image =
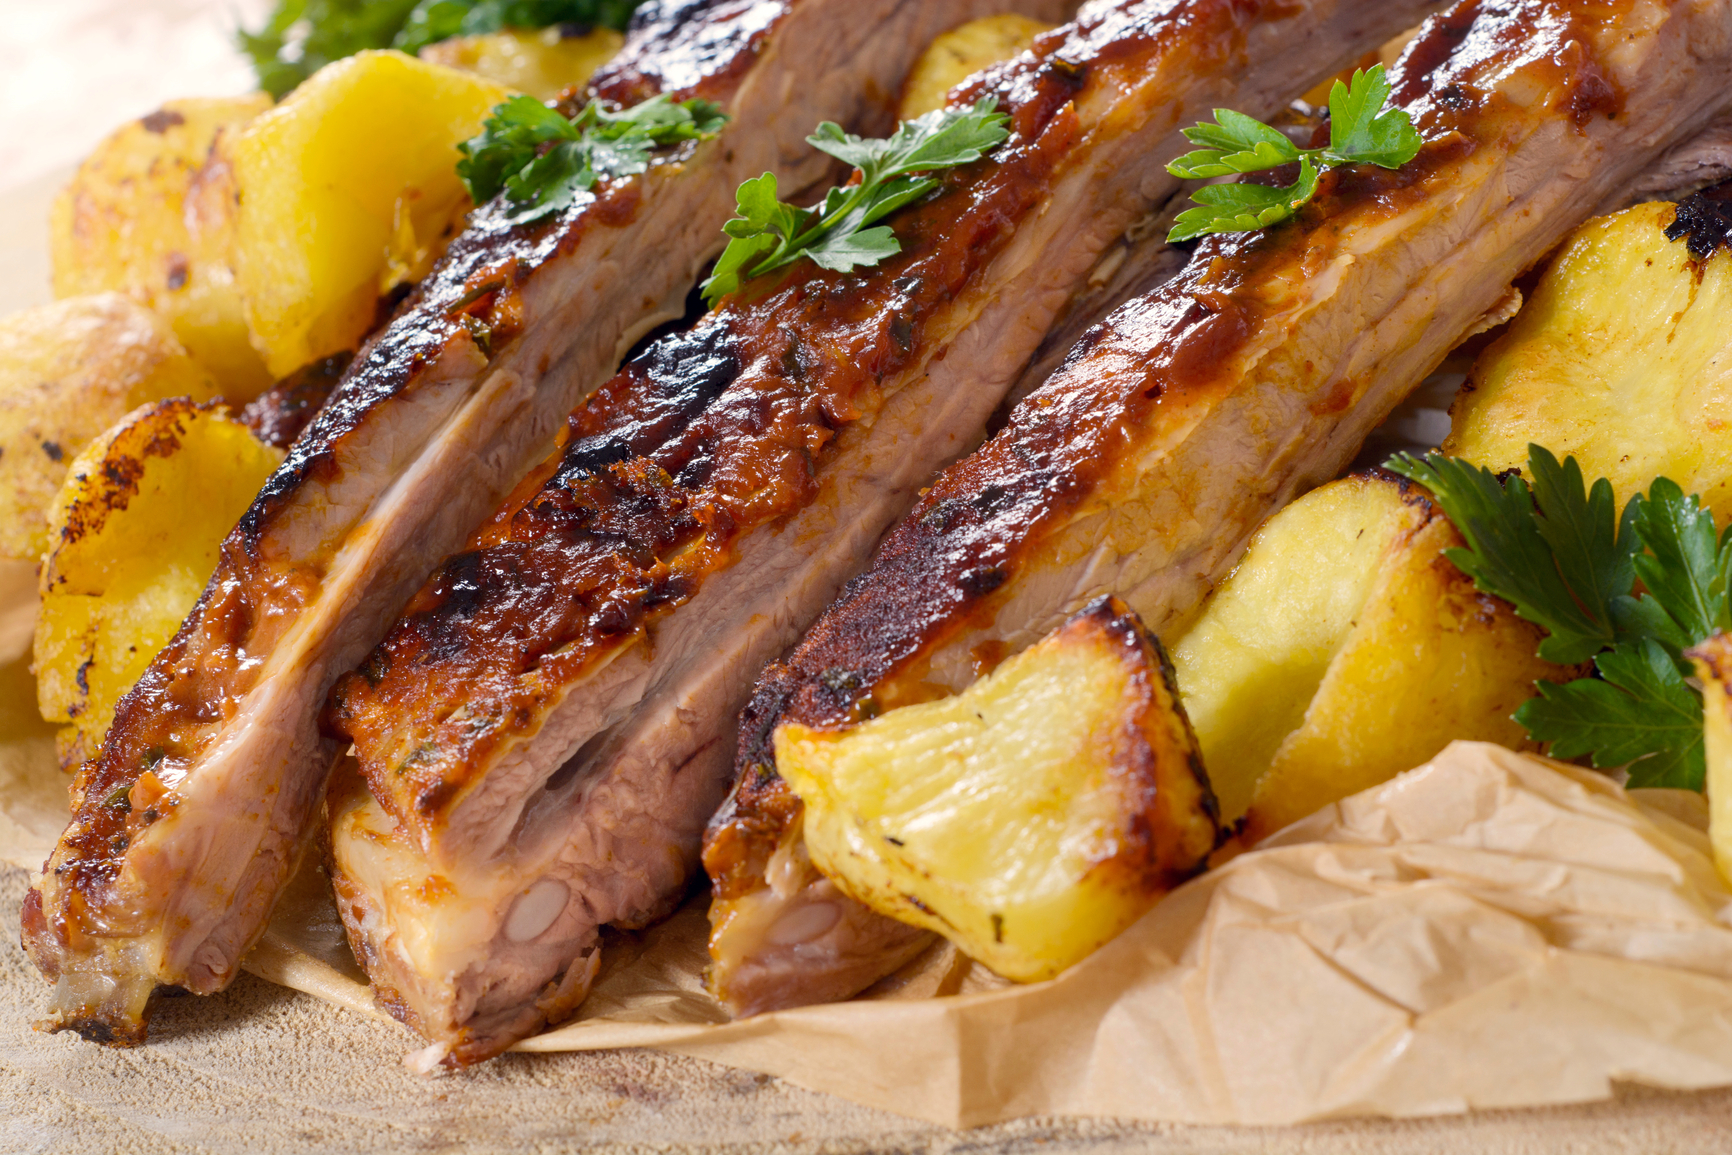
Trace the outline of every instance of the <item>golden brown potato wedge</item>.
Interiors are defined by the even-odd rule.
[[[233,262],[251,333],[273,377],[282,377],[322,357],[353,348],[375,323],[379,295],[399,283],[420,278],[455,229],[469,203],[455,170],[457,144],[476,134],[492,107],[509,95],[509,89],[490,80],[390,51],[364,51],[320,69],[283,101],[222,144],[239,196]]]
[[[775,733],[777,767],[804,802],[804,835],[813,863],[850,895],[881,913],[936,931],[998,973],[1021,982],[1050,978],[1098,948],[1143,914],[1169,888],[1198,869],[1216,842],[1214,802],[1162,650],[1121,603],[1102,600],[956,697],[896,709],[840,734],[787,723]]]
[[[249,400],[271,382],[262,358],[252,347],[228,258],[233,200],[218,190],[224,175],[211,163],[214,145],[271,106],[269,95],[257,93],[233,98],[179,100],[110,134],[84,162],[52,208],[49,232],[54,291],[59,298],[119,290],[163,316],[192,357],[206,367],[233,401]]]
[[[1018,14],[1006,13],[973,20],[939,35],[920,56],[905,81],[899,109],[900,119],[912,119],[943,107],[948,91],[970,75],[991,65],[1011,58],[1026,50],[1039,35],[1054,26]]]
[[[1732,884],[1732,694],[1728,694],[1728,684],[1732,679],[1732,636],[1717,634],[1687,652],[1702,683],[1704,703],[1704,739],[1706,762],[1706,790],[1710,816],[1709,835],[1716,864],[1722,877]]]
[[[1246,812],[1257,784],[1287,736],[1302,726],[1308,707],[1370,596],[1385,556],[1399,537],[1414,532],[1428,517],[1425,505],[1382,477],[1352,476],[1314,490],[1269,519],[1256,533],[1234,573],[1214,591],[1197,621],[1171,648],[1179,685],[1225,819],[1236,820]]]
[[[1674,479],[1686,493],[1700,493],[1722,526],[1732,519],[1732,411],[1732,253],[1722,250],[1703,262],[1692,259],[1683,241],[1667,241],[1663,231],[1675,218],[1674,204],[1647,203],[1587,222],[1571,237],[1507,332],[1483,353],[1451,409],[1452,429],[1443,450],[1498,471],[1524,466],[1530,441],[1578,459],[1586,478],[1609,477],[1620,506],[1659,475]]]
[[[214,380],[188,356],[161,318],[118,292],[68,299],[0,318],[0,558],[36,560],[49,545],[46,514],[73,460],[100,433],[139,405],[168,396],[187,396],[203,402],[219,395]]]
[[[1180,685],[1227,819],[1245,818],[1241,841],[1247,845],[1322,807],[1423,763],[1455,738],[1492,741],[1517,749],[1532,748],[1510,714],[1534,693],[1536,679],[1566,681],[1575,674],[1534,656],[1542,634],[1501,601],[1481,594],[1443,553],[1463,543],[1454,528],[1419,490],[1389,476],[1376,474],[1350,477],[1320,488],[1271,518],[1254,539],[1238,569],[1216,592],[1195,626],[1173,649]]]
[[[140,407],[96,440],[75,461],[50,513],[52,547],[40,575],[41,604],[34,649],[38,704],[45,720],[68,723],[58,739],[62,765],[70,768],[91,754],[110,725],[116,703],[179,627],[215,569],[219,544],[285,454],[260,442],[219,405],[174,399]]]
[[[1557,667],[1535,656],[1544,633],[1515,616],[1513,607],[1480,591],[1444,554],[1466,544],[1448,519],[1435,511],[1421,527],[1401,535],[1383,560],[1372,593],[1325,674],[1299,728],[1285,737],[1257,787],[1246,817],[1244,840],[1251,843],[1337,800],[1379,784],[1432,758],[1455,739],[1490,741],[1516,750],[1537,749],[1510,715],[1534,693],[1537,680],[1569,681],[1578,671]]]
[[[456,37],[422,48],[418,55],[422,60],[475,74],[544,100],[551,100],[567,88],[584,85],[596,69],[613,57],[624,43],[623,34],[605,27],[593,28],[578,36],[567,35],[561,26],[537,30],[507,29],[494,33]]]

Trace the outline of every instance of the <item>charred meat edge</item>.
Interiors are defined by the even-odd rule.
[[[481,1053],[475,1035],[494,1037],[609,924],[642,925],[678,900],[694,867],[703,824],[725,793],[734,717],[752,677],[829,598],[934,467],[966,450],[1101,248],[1174,189],[1162,163],[1184,146],[1176,129],[1224,101],[1269,114],[1316,78],[1418,19],[1421,4],[1322,3],[1270,6],[1195,1],[1103,5],[952,95],[960,103],[993,91],[1012,116],[1013,137],[992,159],[946,175],[944,194],[895,218],[902,254],[851,276],[800,268],[658,344],[574,412],[567,442],[413,601],[403,622],[334,696],[333,725],[352,739],[376,799],[334,809],[333,846],[348,917],[378,985],[459,1063]]]
[[[81,767],[72,790],[74,816],[23,908],[23,940],[34,962],[57,986],[52,1026],[120,1045],[143,1041],[150,995],[161,984],[206,994],[226,987],[306,848],[338,745],[316,721],[331,681],[363,656],[431,568],[463,540],[553,442],[562,418],[646,328],[680,311],[685,293],[717,242],[739,180],[772,169],[793,189],[818,180],[829,163],[803,143],[818,118],[882,129],[891,116],[888,77],[860,76],[849,55],[874,35],[911,26],[918,0],[797,0],[751,4],[686,0],[642,9],[620,55],[593,80],[591,94],[630,105],[657,93],[717,100],[735,116],[718,137],[662,157],[643,176],[607,181],[550,220],[513,227],[508,204],[485,205],[385,330],[358,354],[335,392],[223,545],[217,571],[187,622],[121,704],[101,754]]]
[[[848,901],[810,867],[800,841],[800,804],[775,773],[771,736],[780,720],[838,728],[865,714],[957,690],[1103,592],[1121,595],[1157,633],[1171,634],[1229,567],[1263,517],[1305,489],[1338,474],[1367,434],[1506,291],[1512,280],[1669,147],[1697,133],[1732,102],[1732,9],[1726,1],[1598,4],[1537,0],[1464,2],[1430,21],[1393,70],[1395,98],[1412,112],[1428,144],[1400,171],[1336,169],[1297,220],[1257,233],[1204,240],[1176,280],[1125,306],[1080,341],[1060,371],[1013,410],[1008,426],[973,455],[944,471],[795,650],[765,672],[742,719],[735,792],[708,830],[705,861],[714,881],[712,976],[723,998],[744,1013],[843,997],[893,969],[908,952],[909,930]],[[776,929],[794,923],[829,928],[790,944],[778,943]]]

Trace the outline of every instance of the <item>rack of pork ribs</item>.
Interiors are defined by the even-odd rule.
[[[1393,0],[1102,0],[950,94],[953,106],[992,96],[1010,117],[1008,141],[890,219],[901,253],[848,274],[802,265],[747,286],[607,377],[625,347],[678,307],[716,243],[738,181],[768,169],[796,188],[828,175],[800,139],[821,118],[883,130],[880,103],[933,33],[999,4],[650,4],[593,93],[626,104],[660,91],[719,100],[733,116],[725,130],[532,226],[509,226],[509,206],[485,205],[433,274],[360,354],[232,536],[200,606],[121,707],[102,753],[79,771],[74,819],[25,909],[26,944],[57,990],[60,1021],[97,1038],[137,1041],[156,986],[223,987],[309,844],[328,788],[330,866],[348,933],[383,1005],[428,1039],[423,1065],[475,1063],[574,1010],[597,972],[601,928],[646,926],[683,901],[704,863],[713,881],[712,987],[736,1014],[850,996],[901,965],[931,940],[846,899],[800,850],[799,802],[776,775],[769,735],[782,719],[824,727],[974,678],[982,653],[1015,653],[1100,594],[1117,594],[1157,633],[1191,609],[1269,511],[1349,462],[1366,435],[1564,234],[1732,105],[1732,0],[1479,0],[1433,15],[1390,74],[1426,144],[1401,170],[1332,169],[1294,221],[1173,251],[1146,229],[1179,190],[1163,166],[1186,148],[1179,129],[1225,106],[1265,119],[1436,7]]]

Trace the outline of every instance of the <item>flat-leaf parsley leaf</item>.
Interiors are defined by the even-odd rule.
[[[509,220],[524,224],[565,208],[601,178],[642,174],[656,148],[714,135],[727,120],[717,104],[703,100],[671,101],[660,95],[627,109],[614,110],[593,99],[572,119],[530,96],[515,95],[495,107],[479,135],[457,146],[463,155],[456,169],[477,205],[503,193],[516,207]]]
[[[896,210],[931,194],[941,183],[928,174],[976,161],[1008,137],[1008,117],[996,110],[996,98],[988,96],[969,108],[940,110],[901,124],[889,138],[868,140],[844,132],[838,125],[825,121],[807,140],[816,148],[859,169],[859,182],[830,189],[820,207],[806,210],[780,201],[777,180],[771,172],[744,182],[737,191],[738,216],[723,227],[730,240],[702,291],[711,305],[747,280],[784,268],[805,257],[828,270],[843,272],[874,265],[900,251],[900,245],[889,227],[875,224]]]
[[[1435,453],[1420,458],[1398,453],[1386,467],[1430,490],[1468,544],[1466,549],[1450,550],[1446,556],[1485,592],[1510,602],[1519,616],[1541,627],[1549,635],[1539,647],[1540,657],[1565,666],[1584,662],[1616,641],[1610,600],[1629,591],[1633,582],[1634,538],[1618,532],[1612,488],[1604,479],[1588,493],[1573,459],[1561,467],[1547,450],[1535,446],[1530,457],[1545,516],[1537,516],[1534,493],[1522,477],[1513,475],[1501,481],[1490,470]],[[1559,566],[1559,553],[1572,559],[1569,567]]]
[[[1712,514],[1668,478],[1658,478],[1645,498],[1639,496],[1631,502],[1634,528],[1649,552],[1635,557],[1635,574],[1647,591],[1640,599],[1622,599],[1614,608],[1626,633],[1657,638],[1677,657],[1685,649],[1732,625],[1728,615],[1728,566],[1732,564],[1732,553],[1716,533]]]
[[[1171,174],[1188,180],[1260,172],[1297,162],[1301,168],[1293,184],[1280,187],[1241,183],[1206,186],[1191,196],[1199,207],[1181,212],[1168,236],[1169,242],[1188,240],[1208,234],[1253,231],[1289,218],[1315,195],[1321,169],[1364,162],[1393,170],[1414,159],[1423,140],[1404,109],[1385,107],[1391,91],[1382,64],[1367,71],[1356,70],[1349,83],[1335,82],[1330,95],[1330,142],[1325,148],[1299,149],[1285,134],[1246,115],[1226,109],[1215,109],[1215,124],[1204,122],[1184,130],[1185,137],[1202,148],[1181,156],[1166,167]]]
[[[1701,789],[1705,775],[1701,697],[1688,681],[1683,650],[1732,625],[1728,588],[1732,567],[1732,531],[1720,538],[1709,512],[1670,479],[1656,478],[1647,494],[1635,494],[1618,516],[1610,482],[1602,478],[1588,488],[1573,457],[1560,462],[1542,446],[1530,445],[1527,467],[1532,489],[1518,475],[1500,479],[1484,468],[1433,453],[1420,458],[1401,453],[1389,461],[1390,470],[1426,486],[1469,545],[1446,555],[1484,591],[1512,602],[1518,615],[1548,631],[1539,656],[1564,665],[1593,660],[1595,675],[1561,684],[1539,682],[1540,696],[1522,704],[1513,717],[1559,758],[1590,757],[1597,767],[1628,766],[1630,784]],[[1638,578],[1645,592],[1633,596]]]
[[[1702,703],[1667,650],[1653,638],[1618,645],[1594,659],[1599,677],[1581,678],[1562,685],[1539,681],[1540,696],[1526,701],[1513,715],[1535,741],[1549,742],[1551,756],[1566,759],[1589,755],[1596,767],[1629,766],[1629,785],[1701,789],[1705,778]]]

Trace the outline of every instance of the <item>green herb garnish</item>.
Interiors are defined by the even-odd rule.
[[[416,0],[280,0],[264,26],[254,33],[241,29],[236,33],[240,48],[252,59],[260,87],[279,99],[324,65],[366,49],[388,48],[416,5]]]
[[[1549,742],[1552,756],[1568,759],[1591,754],[1595,767],[1629,766],[1630,786],[1665,786],[1702,790],[1705,778],[1702,701],[1666,650],[1652,639],[1621,644],[1594,659],[1598,675],[1560,685],[1539,681],[1540,696],[1525,703],[1514,716],[1536,741]]]
[[[510,218],[512,223],[525,223],[561,210],[602,177],[625,176],[645,172],[654,149],[715,134],[727,119],[715,103],[697,99],[673,103],[661,95],[624,110],[611,110],[593,100],[571,119],[530,96],[516,95],[496,106],[478,136],[458,146],[463,156],[456,169],[477,205],[502,193],[520,207]]]
[[[1300,150],[1283,132],[1238,112],[1215,109],[1215,124],[1201,123],[1183,132],[1192,143],[1204,146],[1167,165],[1170,174],[1190,180],[1259,172],[1298,162],[1300,168],[1294,184],[1283,187],[1236,183],[1205,186],[1191,195],[1198,207],[1181,212],[1167,238],[1169,242],[1188,240],[1208,234],[1254,231],[1289,218],[1315,195],[1320,171],[1340,165],[1366,163],[1393,170],[1412,160],[1423,144],[1406,110],[1385,107],[1391,90],[1382,65],[1356,72],[1347,85],[1337,79],[1330,93],[1330,144],[1324,148]]]
[[[560,25],[624,29],[642,0],[419,0],[391,45],[412,55],[428,45],[458,36],[486,34],[510,28],[536,29]]]
[[[1008,138],[1008,116],[997,111],[996,98],[987,96],[969,108],[940,110],[901,124],[890,138],[870,140],[844,133],[838,125],[825,121],[807,141],[816,148],[859,169],[859,182],[830,189],[820,208],[804,209],[779,201],[777,179],[771,172],[745,182],[737,190],[738,217],[723,226],[730,240],[703,289],[704,300],[712,305],[724,295],[738,290],[743,281],[781,269],[805,257],[825,269],[841,272],[874,265],[900,251],[900,244],[889,227],[873,224],[900,208],[921,199],[939,187],[940,181],[926,174],[971,163]]]
[[[1430,453],[1422,459],[1399,453],[1387,463],[1390,470],[1428,487],[1469,547],[1450,551],[1447,557],[1485,592],[1512,603],[1518,615],[1548,631],[1538,656],[1563,665],[1582,663],[1617,641],[1611,608],[1612,599],[1629,591],[1634,579],[1633,555],[1637,547],[1628,529],[1619,534],[1611,482],[1600,479],[1589,493],[1573,457],[1561,466],[1547,450],[1534,445],[1528,458],[1535,491],[1518,475],[1501,481],[1488,470],[1461,460]]]
[[[1395,455],[1387,467],[1428,488],[1468,544],[1446,554],[1483,591],[1512,602],[1518,615],[1548,631],[1538,655],[1561,665],[1593,661],[1597,674],[1560,685],[1541,681],[1540,694],[1517,710],[1514,718],[1561,759],[1590,755],[1597,767],[1629,766],[1630,784],[1702,788],[1705,772],[1700,695],[1688,682],[1683,650],[1732,625],[1727,591],[1732,568],[1732,534],[1717,536],[1710,513],[1672,481],[1661,477],[1617,514],[1611,483],[1602,477],[1589,489],[1574,458],[1559,461],[1541,446],[1529,445],[1528,471],[1533,489],[1518,475],[1501,480],[1487,469],[1440,455]],[[1646,592],[1632,597],[1637,578]]]
[[[506,28],[536,29],[556,25],[605,26],[623,30],[641,0],[279,0],[266,24],[256,32],[239,31],[240,48],[252,58],[260,86],[279,99],[322,66],[363,50],[394,47],[413,54],[429,44],[455,36],[496,32]]]

